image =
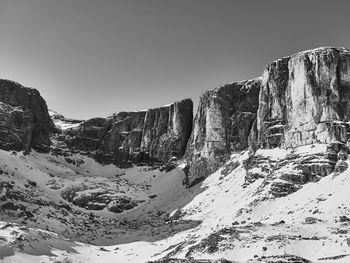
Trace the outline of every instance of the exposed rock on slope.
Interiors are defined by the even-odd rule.
[[[204,178],[219,168],[222,164],[223,158],[228,156],[233,151],[243,150],[248,147],[248,139],[250,131],[256,118],[256,114],[258,107],[258,96],[261,82],[260,78],[256,79],[228,84],[214,90],[208,91],[201,96],[197,114],[194,120],[193,131],[187,147],[186,158],[190,165],[190,169],[187,184],[192,185]]]
[[[0,144],[0,149],[13,150],[23,150],[27,151],[33,148],[37,150],[47,150],[50,143],[49,134],[55,130],[54,125],[49,116],[46,103],[37,90],[25,87],[15,82],[7,80],[0,80],[0,96],[1,108],[0,112],[2,122],[0,126],[1,137]]]
[[[350,106],[349,102],[350,92],[350,51],[343,48],[319,48],[314,50],[306,51],[278,60],[267,65],[263,73],[257,124],[258,133],[262,146],[268,148],[281,146],[286,147],[294,147],[318,142],[327,143],[334,141],[346,142],[348,138],[348,122],[350,115]]]
[[[144,111],[132,112],[119,112],[108,118],[94,118],[83,122],[76,127],[68,129],[64,131],[65,137],[60,139],[66,142],[69,148],[74,151],[81,151],[88,154],[92,154],[95,159],[103,163],[114,163],[120,165],[125,165],[132,161],[138,162],[159,161],[166,162],[172,157],[182,157],[184,153],[187,142],[191,132],[193,103],[190,99],[186,99],[171,105]]]

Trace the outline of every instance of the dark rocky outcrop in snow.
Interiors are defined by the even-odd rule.
[[[329,144],[323,144],[321,148],[318,149],[311,145],[307,151],[301,152],[295,152],[295,150],[291,150],[289,154],[277,161],[266,156],[262,156],[259,152],[252,153],[249,157],[243,164],[246,171],[245,182],[242,186],[246,187],[251,184],[260,179],[264,180],[261,189],[269,189],[268,196],[276,198],[288,195],[302,188],[303,185],[312,182],[317,182],[322,178],[329,175],[334,171],[341,172],[347,169],[347,162],[345,162],[343,158],[347,158],[346,147],[340,143],[333,143]],[[229,168],[230,163],[227,163],[221,173],[223,174],[224,171]]]
[[[192,185],[204,178],[217,169],[223,164],[224,158],[228,156],[233,151],[237,151],[242,150],[248,147],[249,135],[252,127],[256,119],[256,113],[259,105],[258,100],[261,79],[256,79],[228,84],[216,89],[207,92],[201,96],[197,114],[194,120],[193,130],[187,146],[186,155],[186,159],[190,166],[190,170],[187,180],[187,185]]]
[[[49,134],[55,131],[55,128],[49,116],[47,106],[45,101],[37,90],[24,87],[16,82],[0,79],[0,115],[1,119],[0,130],[0,148],[7,150],[21,150],[28,151],[32,148],[43,151],[47,150],[50,143]]]
[[[92,155],[97,160],[102,163],[114,163],[118,165],[126,165],[131,162],[141,163],[144,162],[166,162],[172,157],[180,158],[184,154],[187,142],[191,132],[193,104],[190,99],[186,99],[167,106],[143,111],[127,112],[119,112],[107,118],[94,118],[83,122],[78,126],[64,131],[65,137],[63,140],[67,143],[69,149],[76,151],[80,151]]]

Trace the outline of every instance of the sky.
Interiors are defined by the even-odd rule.
[[[157,107],[185,98],[192,98],[197,107],[200,95],[206,91],[229,82],[253,78],[260,75],[265,65],[271,61],[297,52],[322,46],[334,46],[350,48],[350,1],[296,0],[241,0],[88,0],[0,0],[0,78],[10,79],[29,87],[38,89],[50,108],[72,118],[83,119],[100,116],[106,116],[119,111],[138,110]]]

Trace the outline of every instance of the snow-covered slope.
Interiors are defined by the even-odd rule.
[[[82,120],[76,120],[64,117],[64,116],[51,109],[49,109],[48,112],[53,122],[59,129],[64,130],[77,127],[80,126],[78,125],[84,121]]]
[[[107,178],[116,174],[127,181],[130,189],[139,187],[134,192],[139,199],[143,198],[147,201],[137,207],[116,216],[106,210],[94,212],[97,216],[94,220],[106,222],[104,217],[135,220],[145,216],[151,225],[155,223],[153,231],[158,231],[154,217],[146,216],[151,211],[162,211],[168,214],[165,224],[168,233],[154,238],[145,238],[157,234],[147,232],[147,228],[140,228],[140,241],[128,239],[133,242],[107,246],[97,246],[66,240],[49,233],[47,239],[40,238],[42,231],[13,224],[0,227],[1,254],[4,262],[91,262],[143,262],[159,260],[170,263],[169,258],[222,259],[238,262],[323,262],[350,262],[349,236],[350,214],[350,170],[340,173],[332,173],[313,182],[298,185],[294,192],[289,192],[284,196],[274,196],[275,184],[285,181],[281,175],[296,171],[290,163],[284,163],[292,154],[303,160],[324,151],[325,145],[301,146],[292,152],[276,148],[272,150],[259,150],[253,155],[265,161],[252,168],[247,165],[253,153],[247,151],[237,154],[233,154],[225,166],[210,176],[198,188],[186,189],[182,186],[182,166],[168,173],[152,170],[148,168],[134,168],[123,171],[112,166],[100,166],[89,159],[84,159],[84,163],[79,167],[54,158],[48,162],[48,155],[34,153],[30,156],[14,155],[1,151],[2,161],[8,164],[9,179],[23,177],[34,181],[37,177],[50,179],[47,172],[60,171],[56,173],[57,179],[63,179],[64,190],[68,181],[64,173],[74,171],[87,180]],[[41,244],[50,244],[51,251],[40,249],[29,250],[21,245],[24,241],[30,244],[35,241]],[[267,164],[274,169],[274,176],[264,176]],[[251,181],[252,172],[263,175]],[[149,191],[141,190],[146,181]],[[65,202],[58,194],[56,199]],[[39,189],[45,189],[44,183]],[[116,230],[122,226],[115,225]],[[102,234],[96,231],[95,235]]]

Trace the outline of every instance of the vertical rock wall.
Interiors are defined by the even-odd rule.
[[[224,158],[228,156],[233,151],[237,151],[242,150],[248,147],[248,139],[251,129],[256,118],[256,114],[258,107],[258,96],[261,83],[261,79],[256,79],[228,84],[214,90],[209,91],[201,96],[197,114],[195,118],[191,137],[188,143],[185,157],[190,167],[189,173],[186,184],[192,185],[201,180],[217,169],[223,162]]]
[[[1,130],[2,136],[0,148],[4,149],[23,150],[28,151],[32,148],[38,150],[45,151],[49,149],[50,141],[49,134],[55,131],[55,128],[48,113],[47,105],[45,101],[37,90],[24,87],[18,83],[12,81],[0,79],[0,102],[2,102],[1,112],[2,118]]]
[[[263,147],[269,148],[281,146],[289,148],[317,142],[328,143],[335,141],[346,142],[349,116],[350,80],[350,51],[340,48],[321,48],[313,50],[301,52],[286,58],[270,63],[264,70],[260,95],[257,126],[259,139]]]
[[[143,129],[141,147],[143,151],[148,153],[153,157],[160,160],[167,161],[171,156],[182,157],[185,151],[187,142],[191,132],[193,113],[193,104],[190,99],[186,99],[168,106],[155,109],[148,110],[145,117],[145,121]]]
[[[193,115],[193,104],[190,99],[186,99],[167,106],[144,111],[132,112],[120,112],[108,118],[97,118],[88,120],[82,123],[77,127],[65,131],[67,144],[70,149],[76,151],[82,151],[92,155],[99,161],[103,163],[114,163],[119,165],[123,165],[134,160],[141,162],[150,160],[166,162],[172,157],[182,157],[191,131]]]
[[[259,105],[257,123],[257,128],[259,135],[259,139],[262,145],[261,146],[265,148],[275,147],[280,145],[283,138],[284,127],[286,120],[287,113],[286,108],[286,97],[285,95],[288,84],[289,74],[288,61],[289,63],[289,57],[278,60],[267,65],[263,71],[261,88],[259,96]]]

